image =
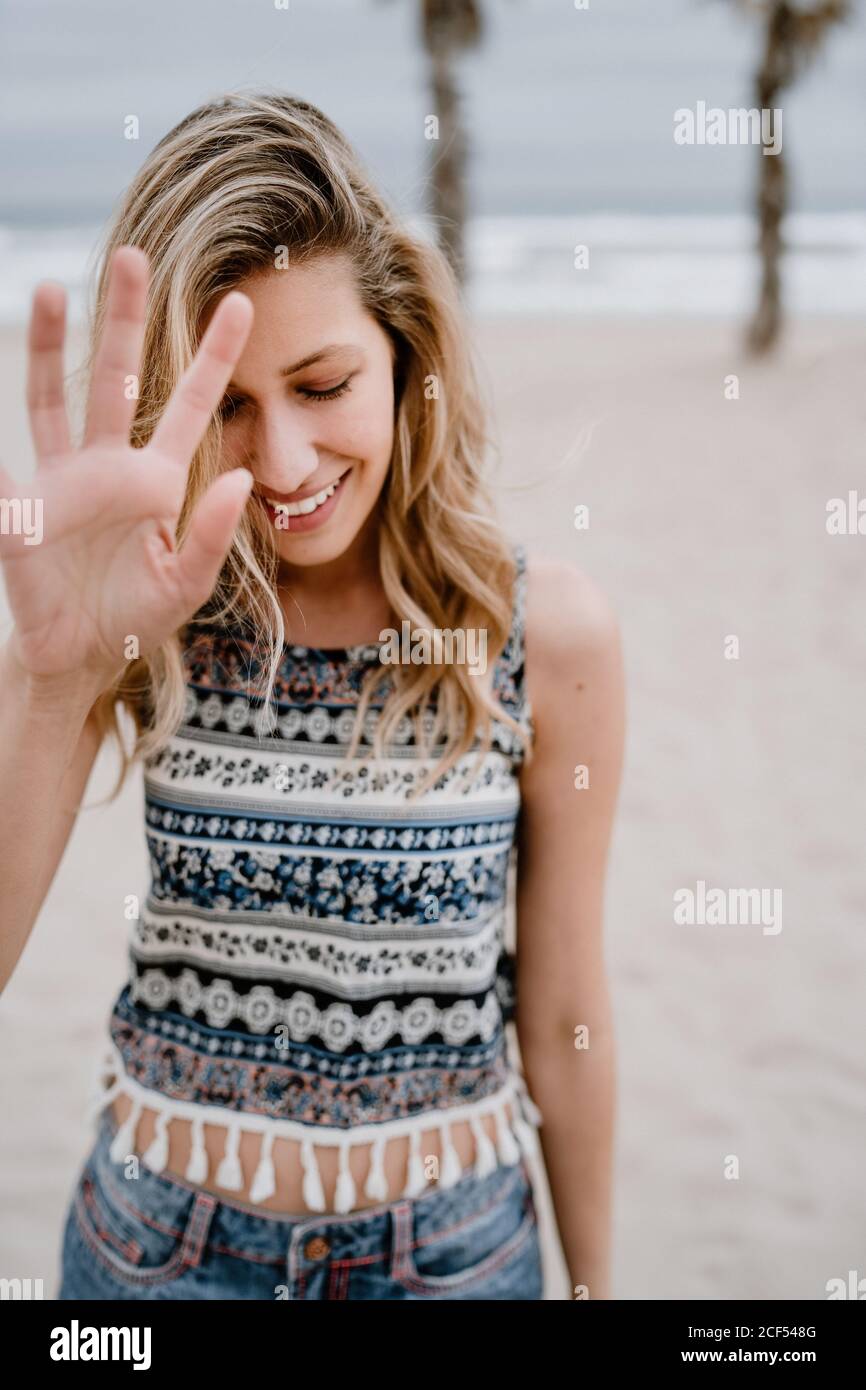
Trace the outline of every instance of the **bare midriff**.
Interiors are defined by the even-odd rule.
[[[263,1202],[251,1203],[249,1193],[260,1155],[261,1139],[256,1133],[241,1133],[238,1151],[244,1180],[242,1189],[228,1191],[210,1180],[195,1185],[227,1200],[249,1204],[257,1209],[309,1215],[302,1193],[304,1174],[298,1142],[281,1137],[274,1140],[272,1152],[276,1187],[274,1194]],[[363,1190],[368,1174],[371,1145],[362,1143],[350,1146],[348,1165],[355,1183],[356,1196],[352,1211],[400,1198],[406,1183],[409,1138],[399,1135],[384,1145],[383,1166],[388,1189],[387,1197],[367,1198]],[[191,1153],[191,1123],[184,1119],[173,1119],[168,1127],[169,1149],[165,1173],[188,1183],[184,1173]],[[327,1213],[332,1214],[340,1151],[336,1147],[315,1145],[315,1152],[325,1197]],[[470,1170],[475,1163],[476,1141],[468,1121],[451,1124],[450,1134],[462,1171]],[[226,1132],[223,1126],[204,1124],[204,1141],[211,1174],[216,1172],[224,1154]],[[154,1136],[157,1111],[143,1107],[136,1131],[135,1152],[143,1155]],[[420,1152],[425,1164],[430,1155],[441,1159],[442,1137],[438,1127],[420,1133]],[[132,1102],[121,1093],[110,1103],[117,1124],[121,1124],[130,1111]],[[479,1120],[494,1145],[497,1137],[495,1118],[487,1114]],[[513,1105],[507,1104],[507,1122],[511,1124],[514,1114]]]

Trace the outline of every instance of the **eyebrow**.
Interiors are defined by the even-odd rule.
[[[290,376],[324,357],[343,351],[355,349],[353,344],[343,343],[345,344],[330,344],[303,358],[290,366],[281,369],[280,376]]]

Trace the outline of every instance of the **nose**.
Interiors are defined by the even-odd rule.
[[[315,422],[308,413],[282,402],[259,409],[254,444],[254,474],[260,486],[269,487],[281,494],[291,493],[301,488],[319,469],[319,450],[315,441]]]

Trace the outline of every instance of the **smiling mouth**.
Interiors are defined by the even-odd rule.
[[[349,470],[345,472],[339,478],[320,491],[296,502],[283,501],[265,494],[260,494],[263,500],[275,513],[293,517],[306,516],[312,514],[325,504],[337,491]]]

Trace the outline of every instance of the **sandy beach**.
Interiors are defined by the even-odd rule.
[[[489,318],[475,326],[499,444],[501,514],[507,530],[538,553],[574,559],[606,589],[620,614],[628,672],[629,723],[626,764],[609,876],[606,931],[618,1038],[619,1096],[613,1293],[620,1299],[823,1299],[828,1279],[866,1272],[866,1214],[861,1173],[866,1142],[866,894],[862,845],[866,812],[866,742],[864,738],[866,535],[827,535],[826,503],[864,485],[866,330],[852,319],[794,322],[777,357],[763,364],[744,356],[734,322]],[[24,956],[0,1003],[0,1276],[43,1278],[46,1297],[54,1296],[62,1219],[75,1173],[90,1141],[85,1102],[111,1002],[125,975],[124,895],[140,891],[147,870],[139,772],[113,806],[96,807],[114,779],[114,757],[103,753],[73,837]],[[782,929],[772,935],[757,925],[678,925],[672,895],[701,881],[711,888],[781,890]],[[23,397],[23,331],[0,332],[4,464],[21,479],[31,466]],[[549,1299],[570,1297],[543,1176],[539,1171]],[[581,503],[589,507],[589,528],[576,531],[572,517]],[[739,660],[724,656],[731,635],[739,639]]]

